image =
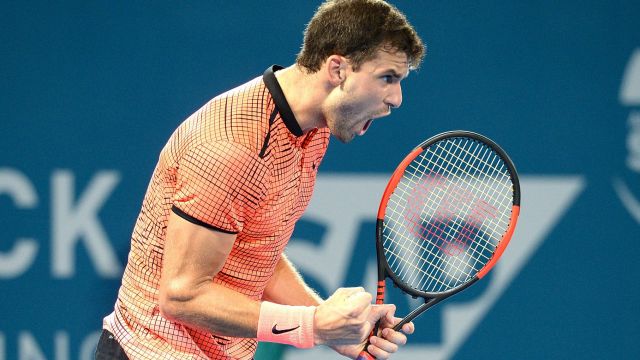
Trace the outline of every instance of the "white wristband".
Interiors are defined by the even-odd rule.
[[[265,301],[261,305],[258,326],[257,337],[258,341],[272,342],[292,345],[299,348],[310,348],[314,346],[314,342],[313,323],[316,306],[291,306],[278,304]]]

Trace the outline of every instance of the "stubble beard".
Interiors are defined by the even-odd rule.
[[[354,127],[360,121],[352,121],[357,118],[358,111],[350,104],[343,104],[336,109],[336,110],[330,124],[331,134],[343,143],[348,143],[354,139],[356,134]]]

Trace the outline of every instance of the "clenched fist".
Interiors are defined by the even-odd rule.
[[[394,305],[371,305],[372,295],[364,291],[362,287],[354,288],[339,288],[334,294],[321,304],[317,306],[314,319],[314,336],[316,345],[321,344],[331,346],[353,344],[360,344],[368,337],[376,322],[387,313],[395,309]]]

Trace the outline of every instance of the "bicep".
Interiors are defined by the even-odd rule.
[[[165,241],[160,289],[161,296],[178,297],[192,297],[191,292],[197,292],[201,286],[210,284],[211,280],[223,267],[236,239],[236,235],[217,231],[195,224],[183,218],[172,211],[170,213]]]

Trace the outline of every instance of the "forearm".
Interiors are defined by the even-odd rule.
[[[193,284],[187,292],[183,287],[177,291],[167,290],[161,294],[160,308],[162,315],[173,321],[183,324],[190,327],[197,328],[225,336],[256,338],[260,308],[260,303],[242,294],[218,284],[215,284],[209,280],[197,285]]]
[[[263,294],[263,300],[269,301],[281,304],[290,305],[295,305],[314,306],[323,302],[322,298],[305,283],[302,277],[283,253],[276,267],[274,274],[268,283]]]

